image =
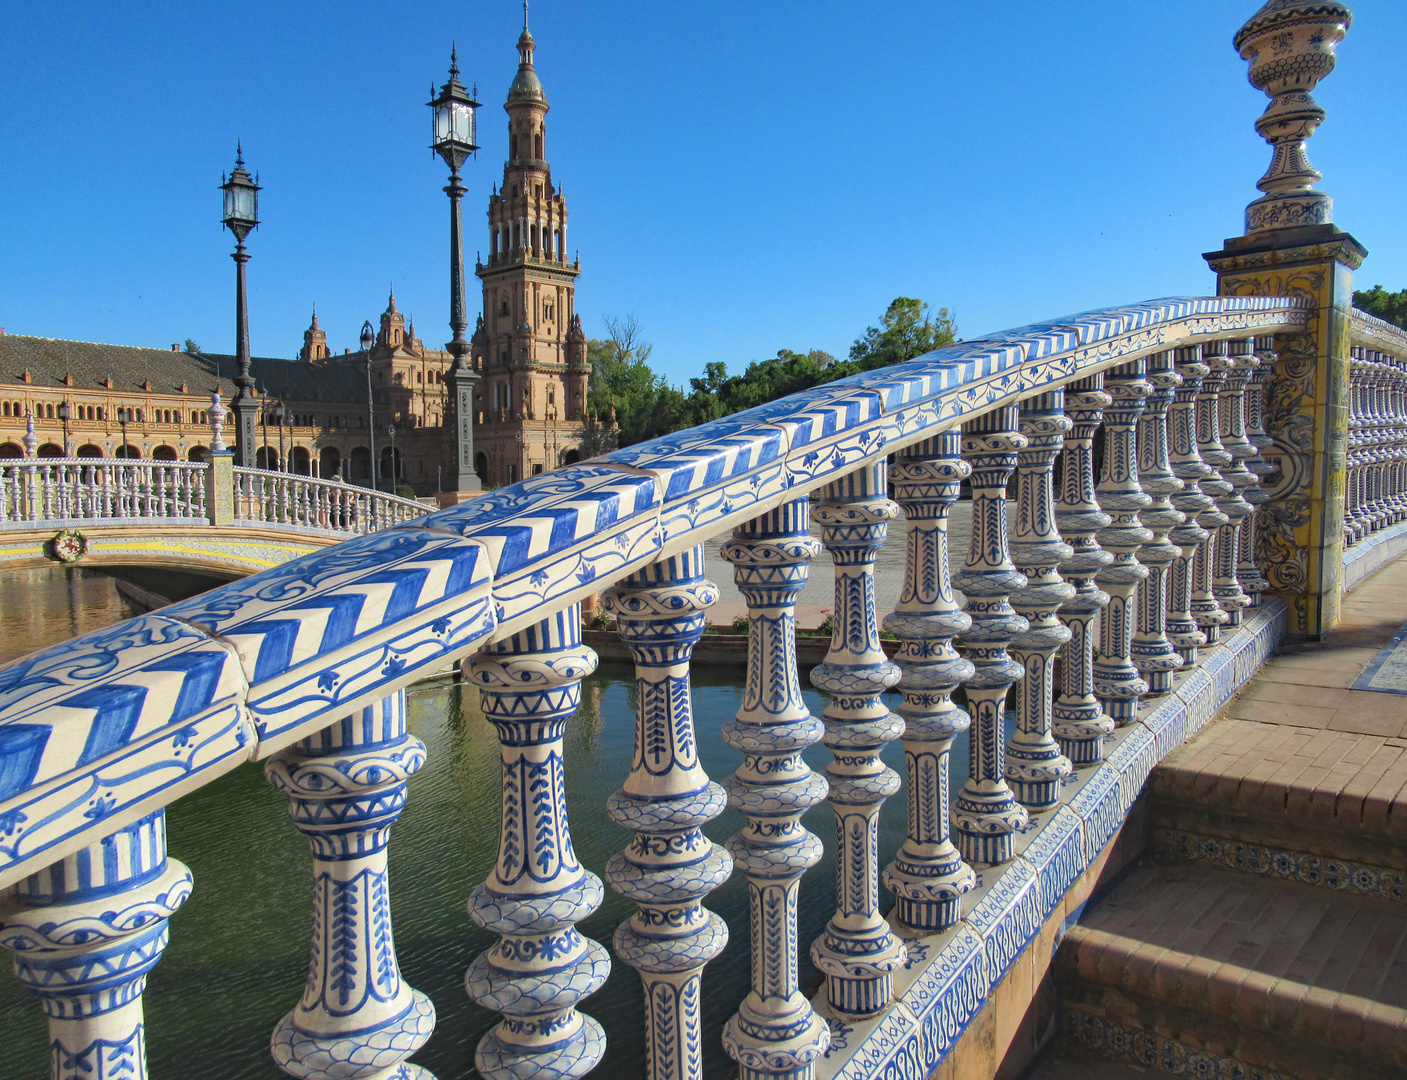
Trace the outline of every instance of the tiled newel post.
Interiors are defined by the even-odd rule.
[[[580,605],[572,604],[548,619],[490,645],[468,665],[468,675],[480,687],[485,716],[497,729],[502,759],[501,822],[497,857],[491,874],[469,897],[469,915],[481,927],[503,936],[474,962],[466,974],[466,990],[477,1003],[503,1014],[503,1020],[480,1041],[474,1062],[479,1073],[492,1080],[582,1076],[598,1064],[606,1044],[601,1025],[575,1007],[605,982],[611,965],[604,946],[579,934],[574,925],[595,911],[604,896],[600,879],[582,867],[572,846],[564,785],[563,739],[566,724],[581,703],[581,680],[597,667],[595,651],[581,644]]]
[[[1138,559],[1150,572],[1138,588],[1136,626],[1130,650],[1135,667],[1144,678],[1151,694],[1162,695],[1173,688],[1173,674],[1183,662],[1167,634],[1169,571],[1181,554],[1180,547],[1169,539],[1169,531],[1185,523],[1186,515],[1174,507],[1169,497],[1181,492],[1184,486],[1171,470],[1168,447],[1168,412],[1182,377],[1176,373],[1172,351],[1163,351],[1149,357],[1146,376],[1153,387],[1137,429],[1137,462],[1140,487],[1153,500],[1139,515],[1141,524],[1151,532],[1153,538],[1139,549]]]
[[[49,1021],[51,1080],[145,1080],[147,1074],[143,996],[147,975],[158,962],[169,938],[168,919],[189,897],[193,880],[185,865],[167,857],[163,809],[43,869],[20,882],[0,906],[0,944],[13,951],[16,977],[26,992],[39,998]]]
[[[885,495],[885,465],[883,461],[864,466],[827,486],[811,511],[835,564],[835,627],[827,657],[811,673],[812,684],[830,695],[824,712],[825,742],[834,755],[826,771],[837,828],[836,912],[810,950],[813,961],[826,977],[829,1008],[839,1015],[852,1018],[873,1015],[888,1005],[892,994],[892,973],[906,961],[906,951],[879,912],[878,815],[883,802],[899,789],[899,776],[879,760],[885,745],[902,734],[904,722],[886,708],[881,695],[900,680],[900,669],[888,659],[880,643],[874,588],[875,559],[886,538],[888,522],[902,513]]]
[[[1139,486],[1136,451],[1136,426],[1151,386],[1144,378],[1145,361],[1140,360],[1111,369],[1106,375],[1105,388],[1113,400],[1105,412],[1105,439],[1102,475],[1097,491],[1100,506],[1112,519],[1097,535],[1102,548],[1114,554],[1114,561],[1097,575],[1097,583],[1107,591],[1111,600],[1100,617],[1099,657],[1094,666],[1095,692],[1108,716],[1119,726],[1134,721],[1138,699],[1149,690],[1133,664],[1131,653],[1138,587],[1150,572],[1136,558],[1140,546],[1153,540],[1153,534],[1139,523],[1138,512],[1152,505],[1152,500]]]
[[[953,580],[964,595],[972,626],[962,636],[975,671],[965,682],[972,725],[969,736],[969,776],[955,799],[952,812],[953,828],[960,852],[969,863],[996,864],[1013,858],[1015,832],[1026,825],[1030,816],[1015,798],[1005,779],[1004,717],[1008,692],[1023,670],[1006,652],[1011,640],[1029,625],[1009,604],[1009,594],[1027,585],[1026,577],[1016,570],[1009,556],[1005,487],[1028,440],[1017,431],[1018,407],[1004,405],[962,426],[962,451],[971,466],[972,528],[967,562]]]
[[[975,872],[965,863],[949,835],[950,757],[954,739],[969,728],[969,716],[951,700],[952,691],[973,673],[973,665],[957,653],[952,638],[967,631],[971,618],[957,606],[950,580],[948,518],[970,468],[960,457],[961,432],[950,430],[914,446],[900,456],[890,472],[894,495],[908,521],[905,581],[897,608],[884,619],[884,627],[902,640],[896,659],[903,675],[897,685],[904,697],[898,712],[905,724],[903,739],[906,760],[907,836],[882,878],[896,898],[894,917],[903,927],[921,936],[950,928],[960,917],[961,896],[975,886]]]
[[[1179,558],[1173,563],[1169,584],[1169,611],[1166,623],[1169,638],[1177,650],[1185,668],[1198,663],[1200,647],[1207,643],[1204,619],[1225,618],[1210,595],[1210,576],[1206,570],[1211,533],[1205,525],[1214,525],[1221,517],[1213,499],[1201,490],[1201,482],[1213,472],[1200,458],[1197,448],[1195,405],[1207,367],[1202,361],[1200,345],[1174,349],[1175,369],[1182,381],[1176,388],[1170,412],[1170,442],[1173,473],[1183,484],[1182,490],[1171,497],[1172,506],[1185,515],[1184,523],[1169,531],[1169,540],[1180,548]]]
[[[1062,541],[1056,526],[1052,469],[1066,433],[1074,425],[1064,414],[1064,390],[1053,390],[1027,400],[1021,406],[1019,431],[1029,442],[1018,454],[1017,495],[1017,524],[1011,543],[1011,558],[1028,582],[1012,594],[1011,605],[1029,624],[1011,643],[1011,653],[1025,673],[1017,690],[1017,728],[1006,749],[1005,775],[1018,802],[1033,811],[1046,810],[1057,803],[1063,779],[1073,774],[1071,762],[1062,753],[1052,734],[1053,659],[1059,648],[1070,640],[1073,633],[1056,618],[1055,611],[1074,596],[1076,588],[1064,582],[1055,568],[1074,551]]]
[[[393,941],[387,856],[391,827],[406,805],[407,780],[425,763],[425,745],[407,731],[404,691],[392,694],[270,758],[264,767],[268,782],[289,795],[289,811],[296,827],[309,839],[314,859],[313,937],[309,973],[301,1001],[275,1028],[270,1046],[276,1064],[290,1076],[320,1080],[434,1080],[429,1073],[404,1061],[428,1040],[436,1023],[433,1003],[402,980]]]
[[[737,1013],[728,1021],[723,1034],[724,1049],[738,1063],[741,1080],[807,1080],[814,1075],[814,1062],[829,1046],[830,1032],[798,985],[798,896],[800,876],[822,857],[822,842],[799,823],[802,813],[826,798],[827,782],[808,768],[801,751],[821,739],[824,725],[810,715],[802,697],[795,646],[795,603],[808,577],[808,561],[820,553],[821,545],[809,536],[807,498],[788,502],[737,528],[720,553],[734,565],[735,581],[749,609],[749,649],[746,686],[742,708],[722,729],[725,742],[744,753],[743,763],[724,784],[729,803],[745,816],[747,825],[727,842],[736,868],[747,876],[751,935],[751,986]]]
[[[1060,695],[1053,705],[1053,732],[1062,750],[1074,765],[1094,764],[1103,759],[1103,739],[1115,729],[1093,691],[1094,636],[1092,631],[1094,619],[1109,602],[1109,596],[1095,585],[1095,576],[1115,558],[1099,546],[1096,535],[1111,519],[1098,508],[1093,470],[1093,439],[1111,398],[1103,390],[1103,375],[1095,375],[1073,383],[1066,389],[1066,413],[1074,424],[1064,440],[1060,494],[1056,504],[1056,524],[1063,540],[1071,546],[1072,554],[1059,563],[1064,578],[1075,587],[1075,594],[1059,609],[1060,622],[1072,632],[1063,654]]]
[[[733,867],[730,855],[703,836],[702,826],[725,809],[724,789],[710,781],[699,763],[688,674],[691,654],[705,627],[704,611],[718,599],[718,588],[704,577],[703,549],[697,546],[649,565],[603,595],[604,607],[616,616],[619,635],[635,660],[638,696],[636,737],[631,770],[624,784],[609,800],[608,811],[616,822],[636,832],[630,847],[610,859],[605,872],[613,888],[639,905],[637,913],[619,926],[613,940],[618,957],[641,974],[644,987],[648,1077],[652,1080],[698,1080],[702,1070],[700,1010],[702,968],[726,946],[729,932],[721,919],[701,906],[704,897],[727,879]]]

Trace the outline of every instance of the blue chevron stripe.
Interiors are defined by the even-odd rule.
[[[199,650],[161,659],[149,665],[146,670],[180,672],[185,675],[170,717],[170,723],[182,720],[209,706],[214,700],[220,677],[225,668],[227,657],[222,651]]]
[[[119,748],[128,742],[138,722],[147,694],[147,687],[115,684],[89,690],[64,700],[61,704],[67,707],[96,710],[84,749],[77,762],[79,766],[87,764]]]
[[[391,597],[387,602],[382,616],[378,625],[383,626],[417,610],[418,599],[430,570],[426,567],[393,567],[357,580],[357,584],[389,584],[393,586]]]
[[[359,593],[314,596],[301,603],[295,611],[324,610],[329,611],[319,651],[324,653],[345,644],[354,638],[359,615],[366,599],[366,595]]]
[[[53,730],[49,725],[27,724],[0,725],[0,801],[25,790],[34,780],[45,748]]]
[[[290,664],[294,645],[302,624],[297,618],[269,618],[234,627],[229,632],[261,636],[252,681],[258,683],[286,671]]]

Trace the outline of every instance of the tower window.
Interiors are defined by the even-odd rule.
[[[510,134],[510,157],[516,159],[518,156],[518,136],[515,134]],[[515,187],[514,193],[516,197],[517,192]]]
[[[544,318],[549,321],[553,318],[553,305],[550,301],[544,304]]]
[[[544,157],[543,148],[543,134],[539,131],[535,136],[535,157],[540,160]],[[539,185],[538,193],[541,198],[541,186]]]

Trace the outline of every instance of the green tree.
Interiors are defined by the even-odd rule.
[[[869,370],[905,361],[958,340],[956,324],[948,309],[943,307],[931,315],[929,305],[922,300],[901,296],[892,301],[881,320],[882,326],[869,328],[850,348],[849,359],[858,365],[858,370]]]
[[[1407,288],[1395,293],[1386,291],[1381,285],[1375,285],[1371,290],[1353,292],[1353,306],[1401,327],[1407,328]]]
[[[616,416],[618,445],[627,446],[678,429],[684,400],[682,393],[671,387],[647,364],[654,347],[642,339],[638,321],[634,316],[605,318],[607,338],[588,340],[587,353],[592,369],[588,387],[588,412],[599,421],[607,421],[613,408]]]

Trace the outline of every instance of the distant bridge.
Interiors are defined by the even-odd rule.
[[[208,462],[72,458],[25,458],[0,462],[0,569],[15,569],[61,562],[98,566],[159,566],[225,575],[255,573],[355,536],[367,534],[424,515],[429,509],[414,500],[333,480],[233,466],[231,456],[217,454]]]

